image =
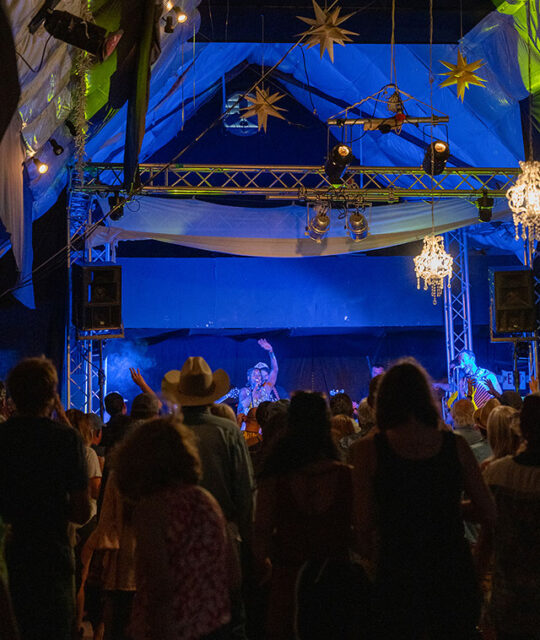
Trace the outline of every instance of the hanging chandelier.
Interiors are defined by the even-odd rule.
[[[442,294],[444,278],[452,276],[453,259],[451,255],[445,251],[443,236],[439,235],[431,235],[425,237],[423,243],[423,249],[420,255],[414,257],[415,270],[417,281],[417,288],[420,289],[420,280],[424,280],[424,291],[430,287],[434,306],[437,302],[437,298]]]
[[[540,239],[540,162],[532,160],[520,161],[521,174],[514,185],[508,189],[506,196],[508,200],[510,210],[512,211],[516,234],[516,240],[519,240],[519,231],[521,226],[521,236],[524,240],[528,237],[532,240],[536,240]]]

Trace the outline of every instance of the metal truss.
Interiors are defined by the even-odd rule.
[[[446,168],[442,174],[434,177],[428,175],[419,167],[348,167],[342,185],[332,185],[321,166],[314,166],[198,165],[140,164],[140,193],[159,195],[261,195],[275,199],[294,199],[315,200],[328,197],[362,199],[367,202],[379,201],[394,202],[400,198],[417,197],[478,197],[483,189],[488,189],[490,197],[503,197],[508,189],[514,182],[519,172],[518,168]],[[123,166],[119,164],[87,164],[81,184],[76,188],[85,193],[114,192],[123,190]]]
[[[452,372],[449,365],[459,353],[465,349],[472,350],[472,324],[470,310],[470,290],[469,279],[467,234],[463,228],[458,230],[446,233],[445,238],[446,250],[453,255],[453,271],[444,288],[444,307],[448,382],[452,381]]]
[[[73,169],[70,176],[70,184],[68,212],[68,257],[69,279],[69,317],[66,329],[66,352],[65,403],[67,408],[77,408],[87,413],[94,412],[103,413],[103,402],[105,378],[103,363],[103,340],[114,337],[123,337],[123,333],[104,331],[79,331],[72,325],[72,301],[71,268],[76,260],[83,259],[88,262],[115,262],[115,247],[109,244],[95,248],[74,249],[72,238],[80,237],[91,220],[92,194],[80,189],[85,180],[85,174]]]

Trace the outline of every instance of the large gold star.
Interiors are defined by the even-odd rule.
[[[344,29],[339,26],[341,24],[353,15],[352,13],[345,16],[339,16],[341,9],[339,6],[332,9],[324,10],[313,0],[313,5],[315,13],[315,19],[296,16],[311,27],[308,30],[299,35],[308,38],[306,43],[309,49],[318,44],[320,47],[320,57],[322,58],[325,51],[327,51],[332,62],[334,61],[334,55],[333,48],[334,42],[344,46],[344,43],[352,41],[349,35],[358,35],[357,33]]]
[[[475,61],[467,64],[467,59],[462,54],[458,48],[457,56],[457,64],[454,64],[440,60],[440,62],[451,71],[440,74],[449,77],[438,86],[445,87],[457,84],[457,94],[463,103],[465,91],[471,85],[476,85],[484,88],[486,80],[473,73],[486,63],[481,59]]]
[[[256,115],[258,122],[258,131],[262,127],[266,134],[267,128],[267,120],[269,116],[285,119],[278,111],[286,111],[285,109],[275,105],[277,101],[284,97],[284,94],[277,93],[271,94],[264,88],[256,87],[256,96],[252,97],[246,94],[246,99],[252,104],[244,110],[243,117],[247,118]]]

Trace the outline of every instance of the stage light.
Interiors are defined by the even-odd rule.
[[[347,144],[342,143],[333,147],[329,155],[325,165],[325,172],[327,176],[332,184],[341,184],[343,174],[347,166],[353,161],[354,157],[351,149]]]
[[[124,213],[124,207],[123,205],[124,201],[118,193],[114,195],[109,197],[108,202],[111,210],[114,209],[109,216],[112,221],[117,221],[121,219]]]
[[[494,198],[488,197],[487,189],[482,189],[482,197],[476,200],[475,203],[478,208],[478,217],[481,222],[490,222],[492,218],[492,210],[494,202]]]
[[[64,153],[64,149],[55,139],[51,138],[49,141],[53,150],[54,154],[58,156]]]
[[[108,35],[105,29],[93,23],[65,11],[55,10],[47,13],[45,20],[45,29],[55,38],[72,45],[93,55],[101,62],[110,56],[115,49],[123,34],[122,29]]]
[[[35,157],[34,156],[33,161],[35,165],[39,174],[44,174],[48,172],[49,166],[45,163],[39,160],[39,158]]]
[[[326,210],[321,208],[315,216],[310,219],[306,228],[305,235],[320,244],[327,232],[330,225],[330,220]]]
[[[439,175],[444,171],[447,161],[450,155],[450,152],[448,143],[440,140],[435,140],[427,147],[422,164],[422,168],[427,174],[432,176]]]
[[[368,234],[368,223],[366,217],[358,211],[356,211],[348,216],[347,221],[346,228],[351,238],[354,242],[358,242],[366,238]]]
[[[188,16],[186,12],[178,6],[174,6],[173,9],[176,14],[177,18],[177,22],[181,24],[186,22],[188,20]]]
[[[175,28],[174,21],[172,16],[167,16],[165,20],[165,25],[164,29],[165,33],[173,33]]]

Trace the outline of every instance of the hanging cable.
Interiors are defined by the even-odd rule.
[[[391,28],[390,55],[391,59],[390,78],[390,84],[393,84],[397,86],[397,79],[395,63],[395,0],[392,0],[391,15]]]

